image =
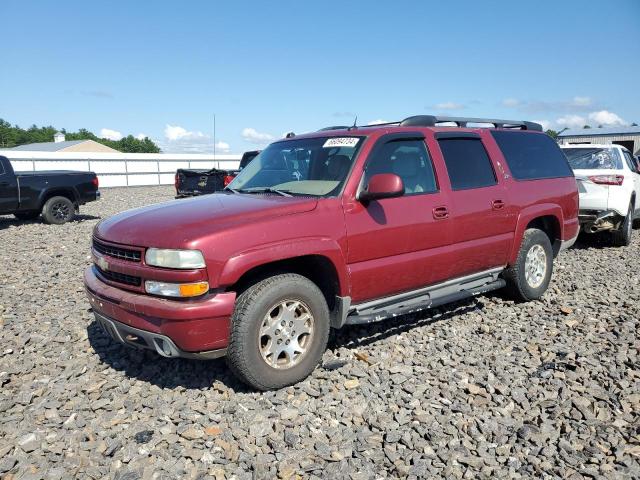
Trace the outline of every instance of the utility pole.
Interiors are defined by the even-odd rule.
[[[213,149],[214,160],[215,162],[216,154],[216,116],[214,113],[213,118],[213,144],[214,142]]]

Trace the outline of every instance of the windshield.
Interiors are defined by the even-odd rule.
[[[244,193],[257,193],[269,191],[294,195],[331,196],[338,194],[347,178],[357,151],[362,141],[362,137],[319,137],[305,139],[281,141],[271,144],[248,164],[227,187],[232,190]]]
[[[586,169],[622,169],[622,161],[616,148],[562,148],[563,151],[567,158],[570,165],[573,170]]]

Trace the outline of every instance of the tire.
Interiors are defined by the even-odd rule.
[[[39,217],[41,213],[40,211],[25,211],[27,212],[22,212],[14,213],[14,215],[17,219],[22,220],[33,220]]]
[[[54,196],[46,201],[43,207],[42,214],[45,222],[49,224],[55,224],[60,225],[72,220],[75,216],[75,207],[73,202],[66,197],[58,196]]]
[[[548,236],[539,229],[532,228],[525,231],[516,262],[505,271],[503,276],[507,283],[507,290],[514,299],[521,301],[528,301],[540,299],[547,289],[552,276],[553,266],[553,253],[551,243]]]
[[[621,225],[619,230],[611,232],[612,244],[615,246],[627,246],[631,243],[633,227],[633,216],[635,208],[633,200],[630,203],[627,215],[625,217]]]
[[[280,274],[262,280],[248,288],[238,297],[232,318],[230,340],[227,352],[227,362],[230,368],[241,381],[258,390],[266,390],[277,389],[297,383],[307,377],[318,365],[326,348],[330,326],[329,312],[326,300],[319,288],[307,278],[296,274]],[[287,345],[294,345],[294,339],[296,345],[305,351],[297,354],[292,346],[293,354],[288,354],[282,349]],[[289,318],[283,328],[277,328],[282,315]],[[307,334],[291,331],[295,328],[309,330]],[[310,315],[310,320],[304,321],[306,314]]]

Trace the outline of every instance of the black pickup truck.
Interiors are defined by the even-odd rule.
[[[41,213],[46,223],[55,224],[62,224],[73,219],[80,205],[100,198],[98,178],[94,172],[61,171],[14,172],[10,162],[5,156],[0,156],[0,215],[12,214],[21,220],[36,219]]]
[[[259,151],[248,151],[243,154],[239,166],[238,170],[206,169],[178,169],[175,176],[176,198],[181,198],[201,195],[213,193],[221,190],[228,185],[243,168],[261,152]]]

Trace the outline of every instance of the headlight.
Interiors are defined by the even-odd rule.
[[[198,250],[180,250],[162,249],[150,248],[146,250],[145,261],[149,265],[168,268],[185,269],[204,268],[206,265],[202,253]]]
[[[145,291],[150,294],[171,297],[193,297],[202,295],[210,290],[207,282],[202,282],[179,284],[155,281],[150,281],[145,281]]]

